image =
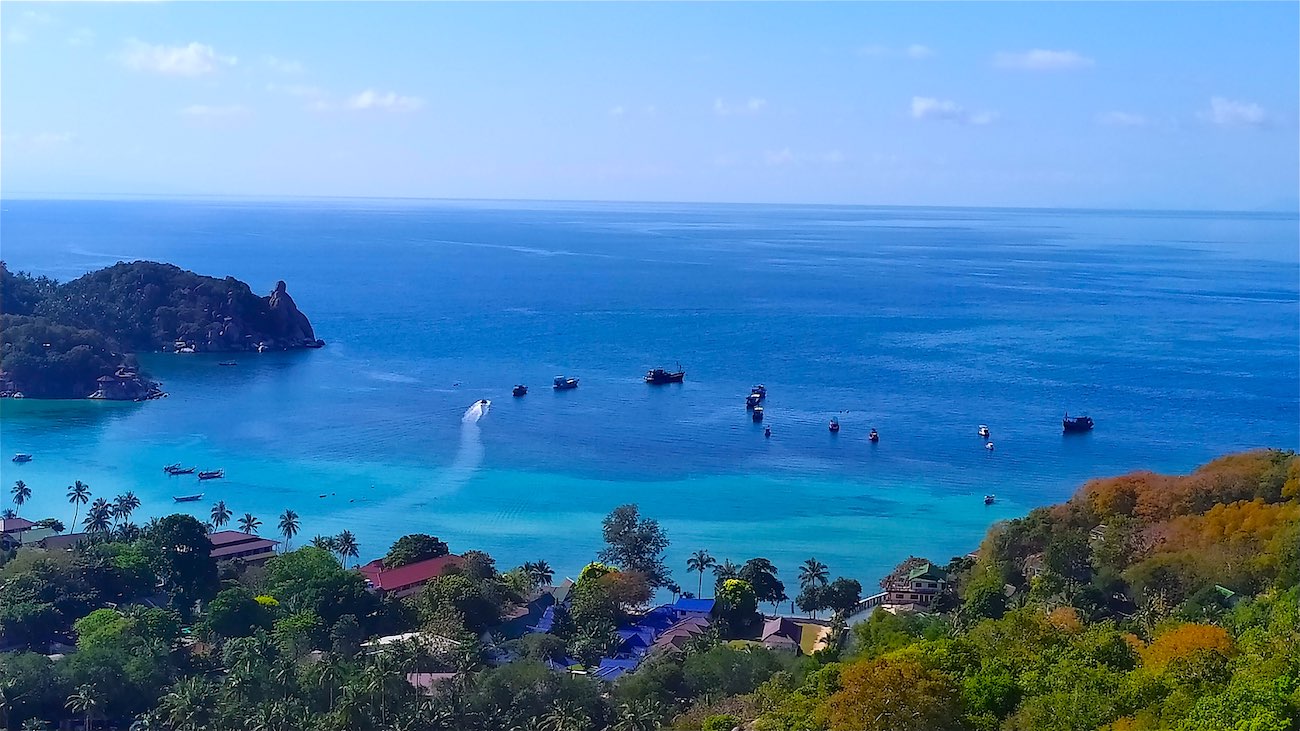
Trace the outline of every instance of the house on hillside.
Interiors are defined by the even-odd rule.
[[[771,650],[790,652],[796,654],[800,653],[803,628],[800,624],[787,617],[776,617],[765,620],[760,639],[761,644]]]
[[[416,562],[395,568],[385,568],[381,559],[375,559],[361,566],[357,569],[366,579],[370,590],[382,596],[390,596],[396,598],[404,598],[418,593],[429,581],[442,575],[451,568],[460,566],[463,562],[460,556],[449,554],[448,555]]]
[[[239,559],[249,564],[261,564],[273,557],[278,541],[262,538],[256,535],[232,530],[213,532],[208,537],[212,545],[211,557],[218,561],[225,561]]]
[[[34,546],[39,545],[40,541],[48,537],[57,536],[58,532],[51,528],[39,526],[31,521],[20,517],[0,519],[0,549],[9,550],[22,546]]]
[[[949,587],[947,573],[942,569],[927,562],[912,569],[906,576],[892,581],[885,588],[886,595],[881,605],[887,607],[897,607],[912,605],[922,609],[928,608],[938,596],[948,591]]]

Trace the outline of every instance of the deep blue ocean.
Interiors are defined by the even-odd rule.
[[[6,401],[0,405],[0,451],[36,454],[30,465],[0,462],[5,487],[22,478],[35,492],[24,516],[72,518],[65,487],[79,478],[104,498],[132,489],[145,501],[136,521],[182,509],[205,518],[214,499],[261,517],[268,533],[286,507],[301,513],[302,537],[353,529],[368,560],[404,532],[431,532],[460,549],[486,549],[505,567],[539,558],[572,575],[600,549],[600,519],[611,507],[633,501],[667,528],[678,582],[693,589],[684,558],[698,547],[738,563],[757,554],[774,560],[790,584],[801,560],[813,556],[868,586],[909,553],[941,560],[975,549],[990,523],[1066,498],[1086,479],[1142,468],[1182,472],[1225,452],[1260,446],[1300,447],[1300,246],[1295,215],[726,205],[368,201],[6,201],[0,207],[0,254],[12,268],[68,279],[121,260],[158,259],[213,276],[235,275],[265,295],[280,278],[328,346],[318,351],[237,356],[237,368],[217,367],[224,355],[153,355],[143,360],[171,397],[148,403]],[[750,419],[742,400],[756,382],[767,384],[769,440]],[[227,479],[205,483],[160,472],[171,461],[226,470]],[[687,371],[685,384],[651,388],[640,381],[646,368],[679,364]],[[1098,425],[1092,434],[1063,438],[1059,421],[1065,412],[1090,414]],[[579,390],[556,393],[548,385],[560,373],[581,378]],[[493,404],[477,425],[462,417],[480,397]],[[988,423],[996,450],[987,452],[975,430]],[[205,500],[177,506],[171,497],[201,491]],[[514,383],[529,384],[529,396],[511,399]],[[844,425],[838,436],[826,429],[832,415]]]

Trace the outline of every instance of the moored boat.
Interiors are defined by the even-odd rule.
[[[876,429],[872,428],[869,433],[868,438],[870,442],[875,443],[879,441],[879,437],[878,433]]]
[[[553,390],[567,390],[576,389],[578,386],[578,379],[574,377],[556,376],[553,382]]]
[[[752,420],[755,422],[761,422],[764,417],[764,410],[762,406],[755,406],[752,411]]]
[[[175,464],[166,466],[162,469],[169,475],[177,475],[192,474],[196,472],[196,467],[182,468],[179,462]]]
[[[990,431],[987,425],[981,424],[978,429],[978,435],[987,440],[990,436]]]
[[[987,451],[994,451],[995,448],[993,443],[990,441],[991,442],[986,442],[984,446]]]
[[[995,502],[996,496],[992,494],[984,495],[984,505],[991,505]]]
[[[31,454],[23,453],[18,453],[13,456],[12,461],[16,463],[24,463],[32,461],[33,457]]]
[[[222,361],[217,364],[220,366],[236,366],[239,364],[235,361]]]
[[[758,384],[751,388],[751,395],[757,396],[759,401],[765,400],[767,389],[763,384]]]
[[[661,368],[655,368],[646,372],[644,379],[645,383],[653,385],[660,385],[672,383],[681,383],[684,379],[685,373],[679,366],[677,371],[671,372]]]
[[[1094,422],[1090,416],[1070,417],[1067,412],[1064,417],[1062,423],[1064,433],[1082,433],[1090,431],[1094,428]]]
[[[198,472],[198,479],[202,480],[219,479],[224,477],[224,469],[217,469],[219,470],[207,471],[202,471]]]
[[[512,396],[517,397],[521,397],[527,394],[528,390],[527,385],[519,384],[514,386],[512,390]]]
[[[829,431],[832,433],[838,433],[840,430],[840,424],[837,417],[832,417],[829,423]]]
[[[183,502],[191,502],[201,500],[203,497],[203,492],[198,494],[183,496],[174,496],[173,500],[178,503]]]
[[[758,394],[752,392],[746,399],[746,405],[747,409],[752,409],[759,406],[762,401],[762,397]]]
[[[765,426],[764,433],[764,437],[766,438],[770,438],[771,436],[771,427],[769,426]]]

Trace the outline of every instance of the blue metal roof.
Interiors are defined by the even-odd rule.
[[[679,612],[709,614],[713,611],[715,600],[711,599],[685,598],[679,598],[671,607]]]

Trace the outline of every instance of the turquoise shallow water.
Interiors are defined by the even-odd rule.
[[[0,233],[9,266],[65,278],[123,259],[165,259],[206,274],[237,276],[265,292],[281,277],[329,346],[321,351],[237,356],[238,368],[217,368],[218,357],[157,355],[144,359],[172,396],[147,404],[13,401],[0,404],[0,450],[36,453],[30,465],[0,464],[5,485],[22,477],[36,492],[27,515],[72,517],[62,493],[77,478],[106,498],[130,488],[145,500],[144,517],[182,509],[203,516],[215,498],[270,525],[285,507],[302,515],[304,537],[352,529],[368,559],[405,531],[436,532],[458,549],[485,548],[505,566],[545,557],[561,572],[574,572],[599,549],[599,520],[612,506],[633,501],[668,527],[679,584],[695,584],[682,568],[686,554],[700,546],[734,561],[765,554],[787,573],[811,555],[868,585],[909,552],[942,560],[975,547],[990,522],[1065,498],[1084,478],[1142,467],[1182,471],[1230,449],[1300,444],[1296,219],[1288,216],[867,208],[382,202],[3,202]],[[770,441],[747,419],[742,397],[756,381],[768,384]],[[678,362],[688,371],[686,384],[651,389],[638,381],[645,368]],[[1099,429],[1083,438],[1061,438],[1058,419],[1065,409],[1092,413]],[[160,472],[172,461],[227,470],[228,479],[204,483]],[[554,394],[546,385],[559,372],[582,377],[578,391]],[[463,424],[465,409],[480,397],[494,402],[478,424]],[[974,431],[989,423],[997,450],[986,454]],[[170,496],[199,491],[205,501],[176,506]],[[511,384],[530,383],[529,397],[510,399]],[[832,414],[845,425],[838,437],[825,429]],[[878,446],[864,440],[873,425],[883,436]]]

